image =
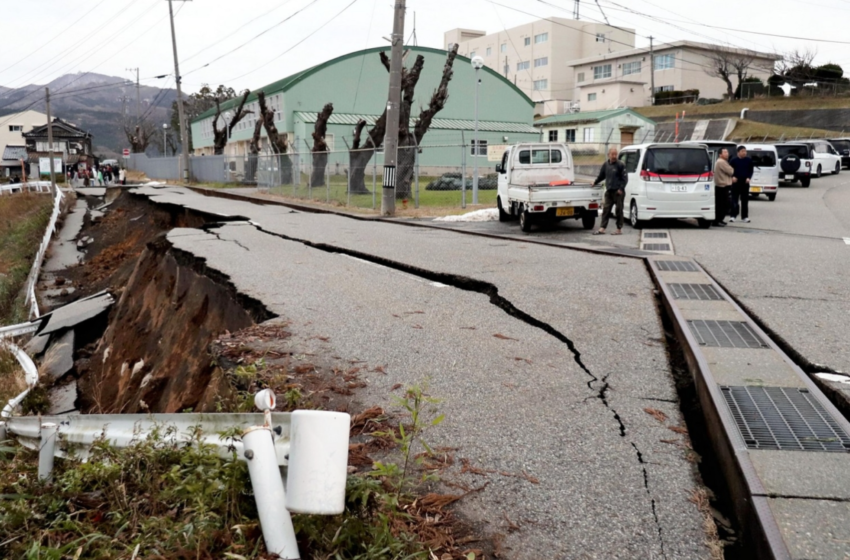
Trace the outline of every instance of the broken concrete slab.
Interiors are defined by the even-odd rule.
[[[76,379],[72,379],[69,383],[64,384],[60,386],[55,386],[48,391],[48,396],[50,403],[50,407],[48,411],[48,415],[55,415],[66,414],[76,412],[76,402],[78,395],[78,387]]]
[[[75,191],[80,194],[87,196],[99,197],[103,197],[106,193],[106,187],[84,187],[82,188],[76,188]]]
[[[47,334],[72,327],[87,320],[95,317],[106,311],[114,302],[113,296],[107,292],[101,292],[90,297],[67,305],[59,308],[44,317],[46,324],[42,329],[39,334]]]
[[[45,351],[50,340],[50,335],[36,335],[24,347],[28,355],[35,356],[40,354]]]
[[[55,382],[65,375],[73,368],[74,364],[73,351],[74,353],[74,330],[68,330],[65,334],[51,344],[47,351],[39,369],[41,374],[48,378],[51,383]]]

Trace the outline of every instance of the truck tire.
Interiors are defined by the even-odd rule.
[[[499,218],[499,222],[506,222],[510,221],[511,217],[510,213],[505,212],[502,205],[500,197],[497,197],[497,203]]]
[[[809,188],[811,183],[811,177],[806,177],[801,179],[801,186],[804,188]]]
[[[521,207],[520,210],[520,219],[519,217],[521,231],[527,233],[531,231],[531,225],[532,219],[528,211]]]
[[[639,219],[637,205],[635,201],[631,202],[629,217],[629,221],[631,225],[635,229],[642,229],[646,223]]]
[[[588,212],[582,215],[582,225],[585,230],[592,230],[595,226],[596,220],[596,216]]]
[[[769,201],[775,201],[777,195],[775,194],[768,194],[767,197]]]

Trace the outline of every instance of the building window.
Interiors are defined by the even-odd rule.
[[[471,140],[471,155],[483,156],[487,156],[488,145],[488,141],[484,140]],[[477,155],[476,152],[476,144],[477,146]]]
[[[592,128],[584,128],[583,133],[584,142],[588,143],[592,143],[594,140],[594,129]]]
[[[670,85],[666,85],[668,86],[659,86],[655,87],[654,92],[654,93],[663,92],[673,91],[675,90],[674,86]]]
[[[22,132],[23,130],[23,126],[21,125],[9,125],[9,131],[12,132]]]
[[[623,64],[623,74],[624,76],[628,75],[637,74],[641,72],[641,61],[635,61]]]
[[[589,93],[588,96],[588,101],[596,101],[597,99],[597,93]]]
[[[500,47],[500,52],[502,53],[506,53],[507,51],[507,45],[506,43],[502,43]]]
[[[548,134],[549,142],[557,142],[558,140],[558,131],[556,130],[550,130]]]
[[[534,60],[534,66],[537,67],[543,67],[548,65],[548,57],[542,57]]]
[[[612,76],[612,64],[607,64],[605,65],[597,66],[593,67],[594,76],[594,80],[609,78]]]
[[[572,143],[576,142],[576,130],[574,129],[568,129],[566,130],[565,131],[565,142]]]
[[[675,64],[674,63],[675,60],[673,54],[666,54],[664,55],[658,55],[654,56],[654,64],[655,70],[661,70],[674,68]]]
[[[36,142],[36,151],[41,152],[47,152],[51,151],[49,142]],[[57,152],[64,152],[64,143],[60,142],[54,142],[52,151]]]
[[[548,32],[544,33],[538,34],[534,36],[534,40],[535,44],[543,43],[544,42],[548,41]]]
[[[488,57],[492,55],[492,49],[491,47],[487,47],[485,52]]]
[[[599,43],[605,43],[606,37],[604,33],[597,33],[596,36],[596,42]]]
[[[577,82],[580,83],[584,82],[585,80],[585,73],[583,72],[581,72],[577,74]]]
[[[530,67],[530,62],[528,61],[522,61],[517,63],[517,71],[528,70]]]
[[[529,46],[531,43],[531,38],[529,37],[525,37],[524,40],[524,46]]]
[[[533,83],[533,90],[538,91],[544,90],[548,89],[548,79],[544,79],[540,80],[535,80]]]

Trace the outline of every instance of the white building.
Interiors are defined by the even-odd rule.
[[[488,67],[500,73],[514,83],[536,103],[536,114],[545,116],[569,111],[571,102],[577,101],[574,71],[571,65],[574,61],[634,48],[635,35],[632,30],[584,21],[561,18],[548,18],[488,35],[483,31],[456,28],[444,34],[444,48],[449,49],[455,44],[459,45],[458,54],[470,57],[481,56]]]
[[[650,49],[646,47],[597,55],[572,62],[576,78],[576,89],[573,96],[578,101],[582,111],[597,111],[628,107],[639,107],[652,104]],[[699,90],[699,97],[704,98],[722,99],[727,93],[727,86],[722,79],[708,75],[714,63],[712,57],[720,53],[753,60],[745,77],[756,77],[766,81],[773,73],[775,64],[781,57],[773,54],[688,41],[679,41],[660,45],[654,49],[655,69],[655,92],[672,91]],[[733,85],[737,86],[737,75],[732,78]]]
[[[36,111],[29,110],[23,112],[7,115],[0,117],[0,155],[0,169],[4,175],[8,176],[11,169],[20,168],[20,155],[26,153],[26,143],[22,134],[31,131],[34,127],[43,125],[47,123],[47,115]]]
[[[556,115],[537,120],[534,125],[542,132],[542,141],[568,143],[575,154],[604,154],[611,145],[618,148],[654,140],[656,129],[656,122],[629,109],[624,109],[597,111],[586,111]]]

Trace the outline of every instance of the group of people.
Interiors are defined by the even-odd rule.
[[[75,166],[67,171],[68,182],[72,184],[78,184],[81,180],[84,187],[95,186],[102,186],[118,184],[125,184],[126,181],[124,169],[118,166],[106,165],[104,166],[96,165],[93,167],[79,168]]]
[[[738,146],[736,156],[730,160],[729,149],[723,148],[720,152],[714,169],[715,187],[716,217],[713,225],[717,227],[723,227],[727,225],[725,219],[727,215],[730,217],[729,222],[734,222],[740,214],[741,220],[746,223],[750,223],[748,208],[750,184],[755,168],[752,160],[747,154],[745,146]]]

